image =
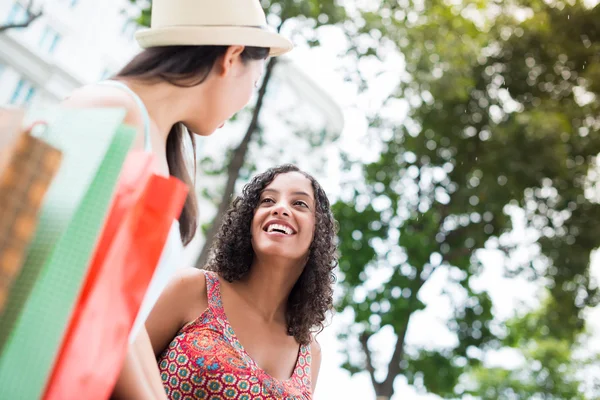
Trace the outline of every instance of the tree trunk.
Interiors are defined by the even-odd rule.
[[[249,144],[258,128],[258,120],[262,107],[268,84],[271,78],[277,59],[272,57],[267,65],[263,81],[258,94],[258,98],[253,113],[252,119],[242,140],[233,153],[230,163],[227,169],[227,181],[223,195],[216,214],[206,234],[204,246],[196,263],[196,268],[203,268],[206,264],[212,244],[220,226],[224,215],[231,203],[234,194],[235,186],[240,174],[240,171],[244,164],[248,152]]]
[[[408,316],[406,322],[397,334],[397,341],[390,361],[388,365],[388,372],[384,382],[378,382],[375,378],[375,371],[372,360],[372,356],[367,344],[370,335],[362,335],[359,339],[363,351],[366,357],[367,369],[370,375],[371,381],[376,394],[376,400],[390,400],[394,393],[394,382],[396,377],[403,373],[400,364],[404,356],[404,347],[409,324],[412,316],[412,311]],[[415,290],[410,304],[412,305],[420,289],[426,281],[423,279]]]
[[[402,371],[400,366],[400,362],[403,358],[405,341],[408,325],[408,320],[407,322],[402,330],[398,335],[397,341],[395,347],[392,357],[388,366],[388,373],[386,379],[382,382],[374,386],[377,396],[377,400],[390,399],[394,393],[394,382],[396,377],[401,374]],[[410,320],[410,315],[408,319]]]

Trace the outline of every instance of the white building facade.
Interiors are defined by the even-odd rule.
[[[32,0],[33,12],[41,11],[42,15],[25,28],[15,28],[0,34],[0,105],[7,104],[30,107],[55,103],[63,99],[75,88],[84,84],[98,81],[116,72],[139,49],[133,38],[136,26],[132,21],[130,12],[134,11],[125,0]],[[27,19],[27,6],[30,0],[1,0],[0,5],[0,24],[20,23]]]

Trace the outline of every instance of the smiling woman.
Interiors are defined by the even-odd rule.
[[[227,213],[212,251],[212,256],[206,271],[191,269],[182,271],[165,291],[149,318],[146,325],[158,362],[164,387],[168,398],[183,398],[191,392],[192,398],[273,399],[311,399],[315,387],[320,365],[320,348],[313,335],[322,329],[326,314],[332,307],[333,270],[336,266],[335,223],[326,194],[316,180],[293,165],[283,165],[258,175],[244,187],[242,195],[235,199]]]
[[[335,255],[335,224],[326,194],[315,179],[292,165],[284,165],[267,171],[255,177],[243,190],[243,194],[234,201],[232,206],[226,215],[212,251],[213,256],[207,268],[218,273],[229,282],[241,280],[252,272],[253,263],[270,253],[279,254],[284,259],[302,264],[299,276],[289,296],[288,331],[300,342],[306,342],[310,336],[310,329],[322,323],[326,314],[332,303],[332,283],[334,279],[332,271],[337,262]],[[300,233],[292,236],[282,243],[277,242],[272,234],[268,239],[260,233],[262,224],[283,221],[287,224],[297,224],[296,228],[291,226],[292,230],[296,230]]]

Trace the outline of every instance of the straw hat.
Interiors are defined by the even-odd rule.
[[[136,38],[141,47],[145,48],[161,46],[186,45],[239,45],[270,48],[270,55],[275,56],[285,54],[293,48],[290,41],[277,33],[268,30],[264,12],[258,0],[152,0],[151,28],[136,32]]]

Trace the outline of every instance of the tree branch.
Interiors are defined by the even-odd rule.
[[[382,385],[383,393],[378,393],[388,396],[390,399],[394,392],[393,385],[395,379],[402,371],[400,363],[404,355],[404,345],[409,323],[412,313],[408,317],[406,323],[401,331],[398,335],[398,337],[392,357],[390,361],[388,369],[388,373]]]
[[[451,265],[458,258],[469,255],[473,250],[465,247],[457,247],[451,252],[447,254],[443,255],[443,261],[445,261]],[[456,229],[451,231],[446,235],[445,242],[450,243],[454,243],[458,237],[467,234],[472,228],[471,224],[466,226],[462,226]]]
[[[454,261],[459,258],[461,258],[468,255],[472,252],[472,250],[464,247],[463,248],[459,248],[443,256],[443,261],[446,261],[449,265],[453,265]]]
[[[376,393],[379,393],[381,389],[381,383],[377,382],[375,376],[375,371],[372,360],[370,351],[368,348],[368,341],[373,334],[364,333],[360,335],[359,339],[362,349],[365,354],[366,358],[366,368],[369,373],[372,383],[375,389]]]
[[[223,217],[230,205],[234,192],[236,182],[239,177],[240,171],[245,161],[251,139],[258,128],[258,120],[263,104],[268,84],[277,61],[277,58],[271,58],[268,62],[263,80],[258,95],[257,101],[253,111],[252,119],[242,140],[234,152],[230,163],[227,169],[227,181],[224,193],[216,214],[211,225],[206,234],[206,240],[196,264],[196,268],[203,268],[208,260],[209,252],[217,232],[220,227]]]
[[[27,15],[27,19],[25,21],[18,23],[11,23],[0,25],[0,33],[11,29],[22,28],[27,27],[37,19],[43,14],[43,10],[41,8],[36,14],[32,10],[34,0],[29,0],[28,4],[26,8]]]
[[[411,296],[409,300],[408,308],[409,312],[402,330],[398,333],[398,337],[393,354],[388,366],[388,372],[384,381],[380,386],[380,391],[376,392],[378,395],[385,396],[390,399],[394,392],[393,384],[396,377],[401,374],[402,370],[400,363],[404,356],[404,349],[406,336],[411,318],[413,314],[413,309],[415,301],[420,290],[428,279],[420,279],[415,287],[411,289]]]

